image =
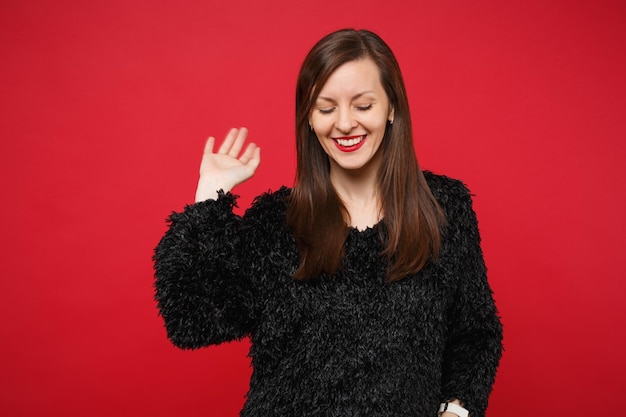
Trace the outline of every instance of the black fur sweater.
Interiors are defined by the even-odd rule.
[[[253,371],[246,403],[241,413],[243,417],[339,416],[344,417],[435,417],[441,400],[461,398],[472,417],[483,417],[501,354],[502,329],[486,277],[477,224],[470,195],[461,182],[426,172],[429,185],[448,218],[440,257],[417,274],[391,284],[384,284],[386,264],[379,235],[383,223],[362,231],[351,229],[347,238],[342,270],[333,276],[322,276],[307,282],[294,281],[291,276],[300,262],[295,242],[285,223],[286,199],[291,191],[286,188],[258,197],[242,219],[231,212],[236,200],[231,194],[221,194],[217,201],[207,201],[187,206],[183,212],[171,214],[171,226],[155,250],[156,300],[172,343],[183,348],[197,348],[250,335]]]

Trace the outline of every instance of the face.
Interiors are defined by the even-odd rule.
[[[345,63],[333,72],[321,90],[310,115],[310,123],[321,145],[329,157],[331,165],[331,176],[334,170],[359,170],[369,168],[376,169],[381,160],[378,151],[382,142],[388,120],[393,122],[393,113],[388,98],[380,81],[380,73],[375,63],[368,58]]]

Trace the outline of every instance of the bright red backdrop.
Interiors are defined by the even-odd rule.
[[[295,76],[306,51],[323,35],[342,26],[375,29],[394,49],[404,71],[415,121],[417,147],[423,167],[463,179],[474,192],[491,280],[505,325],[505,354],[490,405],[490,416],[566,415],[587,416],[606,412],[607,402],[623,396],[625,314],[624,236],[626,51],[625,8],[622,1],[486,0],[464,1],[359,1],[319,0],[314,2],[190,1],[3,1],[0,5],[1,186],[0,285],[0,411],[5,416],[237,416],[250,375],[246,341],[190,352],[170,346],[153,300],[151,252],[165,229],[165,216],[192,201],[201,151],[206,135],[223,136],[230,126],[245,125],[264,150],[258,176],[238,189],[243,209],[257,193],[293,182],[293,103]]]

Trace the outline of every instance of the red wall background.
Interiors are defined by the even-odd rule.
[[[505,326],[505,353],[491,401],[489,416],[587,416],[607,412],[607,402],[623,398],[625,322],[625,223],[626,7],[622,1],[503,0],[312,1],[131,1],[3,0],[0,4],[1,189],[0,222],[0,414],[7,416],[236,416],[243,403],[250,372],[246,341],[189,352],[170,346],[153,300],[151,252],[165,229],[165,217],[193,199],[202,146],[208,134],[222,137],[231,126],[245,125],[263,149],[262,164],[255,178],[238,189],[242,209],[260,192],[292,182],[294,172],[293,101],[296,73],[305,54],[318,38],[340,27],[369,28],[379,33],[395,51],[405,74],[415,123],[417,149],[423,167],[462,179],[473,189],[492,284]]]

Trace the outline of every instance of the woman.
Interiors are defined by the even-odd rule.
[[[215,153],[215,139],[208,139],[201,165],[196,202],[170,217],[171,226],[155,250],[156,298],[171,341],[182,348],[195,348],[250,336],[253,372],[242,416],[436,416],[483,417],[501,354],[502,331],[485,273],[476,219],[468,190],[459,181],[420,171],[415,157],[408,103],[399,67],[389,47],[376,35],[367,31],[342,30],[326,36],[316,44],[305,59],[298,78],[296,98],[296,139],[298,162],[295,186],[259,196],[241,219],[231,212],[236,200],[229,190],[252,176],[260,162],[260,149],[253,144],[245,145],[247,130],[232,129]]]

